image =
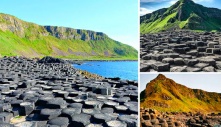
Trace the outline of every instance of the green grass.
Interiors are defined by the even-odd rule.
[[[21,38],[8,31],[6,32],[0,31],[0,43],[1,47],[0,54],[3,56],[9,56],[22,55],[30,57],[41,57],[49,55],[61,58],[77,59],[94,60],[92,59],[99,60],[137,60],[137,51],[131,47],[128,46],[110,39],[109,40],[95,41],[91,41],[87,42],[80,40],[61,40],[56,38],[52,36],[43,37],[39,39],[31,40],[30,40],[26,38]],[[72,53],[73,52],[81,52],[89,54],[87,56],[83,56],[75,55]],[[105,56],[103,52],[107,51],[112,55],[108,56]],[[64,53],[63,54],[57,53],[55,52],[53,48],[54,48],[60,52]],[[91,51],[96,52],[96,56],[91,55]],[[119,53],[114,50],[117,49],[123,51]],[[71,50],[72,51],[71,53],[67,50]]]
[[[166,29],[167,25],[169,25],[168,22],[168,20],[175,17],[177,13],[175,13],[177,12],[173,13],[169,15],[165,18],[162,20],[163,19],[158,19],[155,21],[150,23],[144,24],[146,23],[141,24],[140,29],[141,33],[153,33],[161,31]]]
[[[18,116],[20,115],[13,117],[17,119],[23,118],[21,117],[23,116]]]
[[[194,3],[193,2],[185,3],[183,2],[185,1],[178,1],[177,3],[168,8],[162,10],[162,9],[150,14],[141,17],[140,30],[141,34],[150,33],[154,33],[159,32],[164,30],[168,30],[176,28],[181,29],[187,29],[195,31],[221,31],[221,21],[220,23],[221,18],[217,16],[214,16],[214,14],[219,15],[221,14],[221,10],[208,8]]]
[[[0,55],[3,56],[14,56],[37,57],[51,56],[55,57],[71,59],[90,60],[137,60],[138,56],[138,51],[132,47],[122,43],[116,41],[110,38],[104,34],[100,35],[96,35],[96,32],[90,31],[94,36],[96,38],[99,40],[87,40],[89,39],[83,40],[79,37],[84,35],[87,39],[89,36],[89,31],[85,30],[80,30],[80,34],[74,29],[58,27],[49,27],[52,29],[56,29],[56,32],[65,36],[75,35],[78,39],[60,39],[47,31],[44,27],[36,24],[23,21],[13,16],[5,14],[0,14],[0,25],[5,26],[6,29],[0,29],[0,48],[1,46]],[[7,29],[8,26],[12,27],[16,30]],[[85,54],[87,55],[78,55],[79,53]],[[105,52],[108,52],[109,55],[105,55]],[[92,54],[93,51],[96,55]],[[16,25],[13,23],[16,22]]]
[[[52,36],[42,37],[38,39],[32,40],[26,39],[28,38],[23,38],[19,37],[12,33],[8,31],[6,32],[0,31],[0,42],[1,48],[0,52],[1,56],[11,56],[22,55],[30,57],[41,57],[49,55],[61,58],[78,59],[93,60],[137,60],[137,51],[131,47],[128,46],[110,39],[99,41],[90,41],[86,42],[81,40],[61,40],[56,38]],[[73,52],[77,52],[82,52],[87,54],[87,56],[76,55],[72,53]],[[112,55],[108,56],[105,56],[103,52],[107,51]],[[58,50],[64,54],[57,53],[53,50],[55,49]],[[91,55],[91,51],[96,52],[96,56]],[[117,49],[123,51],[119,53],[114,50]],[[71,53],[67,50],[71,50],[72,52]]]
[[[173,83],[173,81],[166,79],[168,80],[153,80],[149,83],[148,84],[145,90],[141,92],[140,96],[141,100],[140,103],[141,107],[151,108],[156,109],[159,111],[168,112],[198,112],[198,111],[206,113],[213,112],[220,112],[221,110],[221,95],[217,93],[211,93],[200,90],[193,90],[179,84]],[[163,97],[167,96],[168,97],[172,99],[166,100]],[[163,106],[161,105],[167,105],[167,107]],[[148,93],[150,94],[145,94]]]
[[[179,23],[179,28],[183,29],[186,25],[188,22],[188,20],[184,21],[183,21]]]

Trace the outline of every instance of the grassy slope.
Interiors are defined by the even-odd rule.
[[[216,112],[221,111],[221,102],[220,100],[216,101],[217,98],[220,98],[218,94],[216,93],[208,93],[204,91],[198,90],[193,90],[179,84],[180,85],[170,85],[168,89],[168,83],[171,83],[171,81],[166,82],[162,82],[158,80],[157,82],[147,84],[152,86],[146,86],[152,88],[147,88],[145,92],[144,91],[141,94],[142,101],[141,102],[141,107],[145,107],[157,109],[157,110],[167,112],[187,112],[191,111],[191,112],[195,111],[208,112]],[[153,100],[159,103],[168,105],[168,107],[158,106],[157,106],[153,104]],[[149,92],[147,91],[151,89],[153,90],[151,96],[149,94],[148,96],[144,98],[146,92]],[[162,95],[172,98],[169,100],[162,99]]]
[[[97,59],[95,60],[103,59],[118,60],[118,59],[122,60],[126,59],[135,60],[137,59],[137,52],[133,49],[121,43],[116,42],[112,40],[98,41],[93,41],[87,42],[79,40],[60,40],[52,36],[43,37],[34,39],[35,40],[30,40],[26,38],[22,38],[17,36],[9,31],[7,32],[0,31],[0,43],[1,47],[0,54],[3,56],[8,56],[23,55],[31,57],[42,57],[46,55],[50,55],[62,58],[79,59]],[[111,57],[104,56],[103,52],[105,51],[114,52],[114,47],[119,47],[119,49],[121,49],[125,50],[124,54],[122,54],[123,56],[118,55],[120,54],[115,54],[115,56],[109,56]],[[95,51],[98,55],[94,56],[90,55],[91,56],[79,56],[72,54],[68,52],[68,48],[74,52],[85,52],[89,54],[93,51]],[[60,56],[53,52],[52,47],[54,47],[57,49],[61,50],[65,55],[60,55]]]
[[[28,57],[42,57],[48,55],[61,58],[77,59],[92,60],[137,60],[137,51],[132,47],[113,40],[107,37],[103,40],[91,41],[83,41],[79,39],[78,40],[70,39],[59,39],[55,37],[50,35],[43,27],[33,23],[25,22],[13,16],[8,15],[4,14],[0,14],[0,25],[10,26],[15,26],[21,30],[16,30],[12,32],[6,29],[0,29],[0,48],[1,46],[0,55],[3,56],[11,56],[20,55]],[[75,55],[81,52],[88,54],[86,55]],[[104,55],[104,52],[108,52],[110,55],[108,56]],[[93,55],[92,52],[96,52],[96,55]],[[82,30],[83,33],[87,31]]]
[[[142,34],[145,33],[152,33],[161,31],[166,29],[171,25],[167,23],[169,19],[175,17],[177,13],[172,13],[174,14],[171,14],[166,17],[162,20],[160,19],[155,20],[157,21],[147,23],[146,25],[146,23],[142,23],[140,27],[140,31]]]
[[[178,2],[165,10],[163,14],[159,15],[157,14],[159,13],[152,13],[149,19],[142,19],[145,21],[141,22],[140,31],[142,34],[149,33],[155,33],[163,30],[167,30],[173,28],[188,29],[196,31],[219,31],[220,29],[221,24],[219,18],[212,18],[207,15],[207,13],[211,14],[216,13],[221,13],[221,11],[217,9],[214,10],[218,12],[214,12],[213,13],[214,9],[204,7],[200,5],[196,4],[183,4],[181,0],[179,4]],[[183,18],[182,20],[178,20],[177,18],[179,14],[178,13],[181,9]],[[171,19],[176,20],[172,22],[171,23]],[[153,21],[153,17],[159,17],[154,19]],[[143,18],[144,18],[145,17],[140,17]],[[145,20],[147,21],[146,23]]]

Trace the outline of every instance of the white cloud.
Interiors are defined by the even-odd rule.
[[[149,2],[153,3],[157,3],[164,2],[170,5],[176,4],[175,3],[179,0],[139,0],[144,3],[149,3]],[[147,8],[149,9],[142,7],[140,9],[140,16],[150,13],[156,10],[157,9],[150,8],[152,9]],[[205,2],[210,3],[214,2],[214,0],[192,0],[196,3],[201,3]]]
[[[171,0],[169,3],[172,5],[176,3],[178,0]]]
[[[140,16],[153,12],[153,10],[144,8],[140,8]]]

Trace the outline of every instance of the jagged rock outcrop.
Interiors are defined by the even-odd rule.
[[[60,39],[72,39],[88,41],[91,40],[103,40],[108,37],[105,34],[101,32],[96,32],[88,30],[84,30],[68,28],[64,27],[50,26],[44,26],[44,27],[51,35],[56,37]]]
[[[51,56],[47,56],[45,57],[41,58],[43,59],[38,60],[38,63],[64,63],[62,64],[67,63],[69,63],[65,61],[65,60],[57,58],[49,57]]]
[[[30,35],[28,34],[35,34],[39,36],[48,36],[49,34],[44,28],[44,27],[33,23],[25,22],[19,19],[14,16],[13,16],[6,14],[0,13],[0,30],[6,32],[8,31],[14,33],[14,34],[19,36],[20,37],[26,37]]]

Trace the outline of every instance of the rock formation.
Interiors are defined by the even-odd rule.
[[[217,93],[207,92],[202,90],[196,89],[191,89],[187,87],[177,83],[171,79],[168,78],[161,74],[159,74],[156,78],[150,81],[147,85],[145,90],[141,92],[140,97],[141,98],[140,105],[140,127],[154,127],[158,126],[165,127],[211,127],[218,125],[221,125],[221,94]]]
[[[83,76],[79,70],[73,68],[71,64],[65,63],[51,62],[51,60],[55,58],[50,58],[50,62],[46,64],[46,59],[42,64],[33,59],[10,57],[6,57],[1,59],[0,60],[0,127],[11,127],[15,126],[18,127],[24,126],[37,127],[56,126],[63,127],[71,127],[75,126],[80,127],[86,127],[95,126],[100,127],[104,126],[111,127],[137,127],[138,101],[137,81],[130,81],[117,79],[99,78],[90,78]],[[20,117],[24,117],[26,118],[18,123],[10,124],[13,120],[10,118],[16,119]]]
[[[209,127],[220,126],[221,124],[221,120],[220,122],[221,117],[221,113],[211,113],[207,114],[197,113],[187,112],[189,113],[181,112],[182,113],[174,112],[170,113],[166,112],[160,112],[154,109],[146,108],[142,108],[141,106],[140,111],[140,119],[141,123],[140,127],[154,127],[158,126],[165,127]]]
[[[179,31],[169,31],[161,32],[154,34],[145,34],[141,36],[140,45],[141,45],[140,52],[140,71],[143,72],[149,71],[168,72],[202,72],[200,71],[207,72],[218,72],[221,70],[220,66],[221,62],[221,34],[218,32],[203,32],[199,33],[185,30],[181,30]]]

